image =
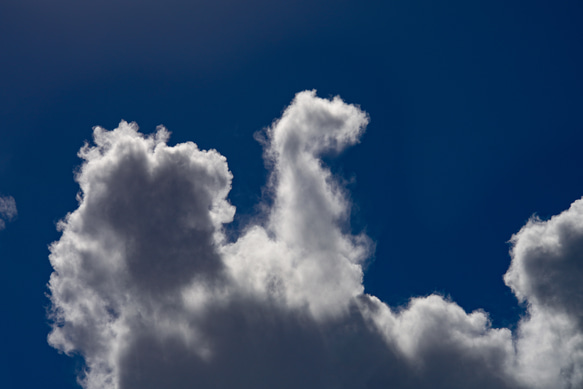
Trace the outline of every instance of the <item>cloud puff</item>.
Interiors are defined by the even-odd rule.
[[[0,230],[5,229],[5,222],[13,220],[17,215],[17,210],[15,201],[13,197],[9,196],[5,197],[0,197]]]
[[[81,187],[78,207],[59,224],[63,237],[52,245],[50,259],[54,271],[49,282],[52,326],[49,343],[62,352],[83,356],[86,367],[79,381],[87,389],[180,388],[567,388],[583,386],[581,277],[583,240],[582,206],[577,201],[567,212],[546,222],[532,220],[513,238],[512,263],[504,280],[529,308],[514,334],[507,328],[493,328],[485,311],[466,312],[453,302],[436,295],[412,299],[407,307],[395,310],[363,291],[361,266],[375,247],[365,234],[351,235],[348,223],[351,204],[345,190],[320,159],[357,143],[368,122],[368,116],[356,106],[344,103],[340,98],[320,99],[310,91],[298,93],[281,118],[264,131],[265,160],[271,172],[266,189],[271,199],[264,204],[266,211],[230,242],[224,236],[223,225],[232,221],[235,209],[227,200],[232,178],[225,158],[215,151],[200,151],[194,143],[167,146],[169,133],[161,127],[151,136],[140,135],[136,125],[122,122],[116,130],[94,129],[94,145],[85,145],[78,155],[85,160],[75,177]]]
[[[520,328],[522,339],[519,361],[532,385],[544,383],[542,387],[581,387],[583,381],[583,198],[574,202],[569,209],[547,221],[542,221],[534,216],[517,234],[512,237],[512,263],[504,278],[507,285],[511,287],[517,297],[528,305],[530,315]]]

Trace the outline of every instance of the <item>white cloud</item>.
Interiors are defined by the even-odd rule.
[[[225,241],[221,227],[233,219],[234,209],[227,199],[232,177],[224,157],[214,151],[200,151],[194,143],[167,146],[168,132],[161,127],[154,136],[141,136],[136,125],[123,122],[113,131],[94,129],[94,146],[86,145],[78,154],[85,160],[76,178],[80,185],[79,207],[61,222],[62,238],[51,246],[50,259],[54,269],[50,283],[54,325],[48,341],[55,349],[84,356],[87,368],[80,381],[88,389],[168,388],[494,388],[566,388],[582,386],[582,288],[578,281],[582,270],[583,224],[578,205],[547,222],[531,221],[513,239],[512,263],[505,281],[528,306],[528,313],[514,334],[508,329],[492,328],[486,312],[467,313],[453,302],[436,295],[412,299],[409,306],[397,311],[363,292],[361,265],[374,248],[367,236],[346,233],[351,205],[346,192],[319,158],[357,143],[369,119],[363,111],[338,99],[318,99],[313,92],[302,92],[264,134],[265,158],[272,172],[267,187],[272,199],[265,205],[267,212],[232,242]]]
[[[583,381],[583,198],[574,202],[569,209],[547,221],[532,218],[512,239],[512,263],[505,277],[506,284],[510,286],[520,300],[527,303],[530,315],[522,324],[520,329],[521,340],[519,352],[519,361],[524,375],[532,385],[539,384],[543,387],[581,387]]]
[[[17,210],[15,201],[13,197],[9,196],[5,197],[0,197],[0,230],[5,229],[5,222],[13,220],[17,215]]]

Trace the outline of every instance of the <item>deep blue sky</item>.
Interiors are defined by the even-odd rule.
[[[521,310],[501,278],[510,262],[508,241],[534,212],[544,219],[563,210],[583,194],[583,152],[583,77],[582,6],[576,1],[553,2],[533,1],[293,1],[115,1],[83,2],[79,1],[3,0],[0,5],[0,195],[14,196],[20,216],[0,233],[1,281],[3,353],[0,369],[3,388],[74,388],[76,363],[47,346],[46,285],[51,271],[47,246],[59,237],[54,224],[76,206],[73,172],[80,161],[75,155],[96,124],[113,130],[121,119],[137,122],[145,133],[163,123],[172,133],[171,144],[191,140],[204,149],[214,148],[227,157],[234,179],[231,200],[245,220],[259,199],[266,174],[254,133],[278,117],[297,91],[316,88],[320,97],[339,95],[347,102],[359,104],[372,118],[362,143],[331,162],[333,170],[354,181],[348,185],[354,201],[353,228],[366,230],[377,244],[376,256],[365,274],[365,289],[393,306],[406,303],[409,297],[437,292],[448,295],[467,310],[484,308],[498,326],[513,326]]]

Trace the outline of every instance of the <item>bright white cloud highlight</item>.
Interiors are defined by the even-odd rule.
[[[76,177],[81,188],[78,207],[59,224],[63,237],[51,246],[50,260],[54,270],[49,283],[53,324],[48,343],[68,354],[78,353],[87,361],[79,382],[87,389],[176,388],[570,388],[583,386],[583,315],[581,273],[583,266],[583,207],[577,201],[568,211],[546,222],[531,220],[513,239],[512,264],[504,280],[528,307],[528,313],[516,330],[492,328],[486,312],[467,313],[455,303],[436,295],[412,299],[409,306],[396,312],[376,298],[363,293],[361,264],[374,249],[368,237],[346,232],[351,204],[345,191],[320,159],[357,143],[369,120],[362,110],[339,99],[319,99],[313,91],[299,93],[281,117],[264,132],[265,159],[272,172],[266,188],[271,196],[266,214],[247,227],[233,243],[225,240],[222,227],[233,219],[234,208],[227,200],[232,178],[225,158],[215,151],[200,151],[194,143],[167,146],[169,133],[161,126],[153,136],[140,135],[136,125],[123,122],[113,131],[95,128],[93,145],[86,145],[78,154],[85,160]]]

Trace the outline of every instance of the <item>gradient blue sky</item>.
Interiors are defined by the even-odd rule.
[[[46,284],[52,270],[48,261],[48,245],[59,238],[55,223],[76,207],[73,170],[81,163],[76,154],[96,124],[111,130],[123,119],[136,122],[146,134],[162,123],[172,132],[171,144],[192,140],[203,149],[214,148],[227,157],[234,178],[230,201],[239,209],[235,224],[253,213],[266,177],[261,147],[252,135],[276,119],[298,91],[315,88],[322,97],[339,95],[348,103],[358,104],[372,118],[361,143],[330,162],[332,170],[351,180],[348,186],[355,205],[352,218],[354,231],[365,229],[377,244],[376,253],[365,274],[365,289],[393,306],[405,304],[409,298],[437,292],[449,296],[467,310],[484,308],[497,326],[513,326],[522,310],[501,278],[510,263],[508,239],[535,213],[544,219],[562,211],[583,194],[583,143],[582,5],[575,1],[441,1],[246,1],[77,1],[5,0],[0,3],[0,194],[15,197],[19,217],[0,232],[0,241],[3,351],[0,371],[3,388],[74,388],[79,362],[59,354],[47,345]]]

